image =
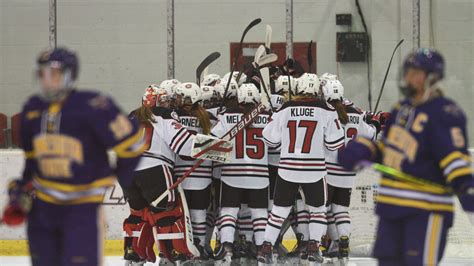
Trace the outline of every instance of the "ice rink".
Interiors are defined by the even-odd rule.
[[[0,257],[0,266],[27,266],[31,265],[28,257],[20,256],[8,256],[4,257]],[[474,266],[474,260],[470,259],[447,259],[442,262],[439,266]],[[369,258],[352,258],[349,263],[349,266],[373,266],[377,265],[376,260]],[[121,257],[117,256],[107,256],[105,260],[104,266],[111,266],[124,265],[124,262]],[[289,261],[283,265],[296,265],[296,263]],[[159,263],[147,263],[146,266],[157,265]],[[335,264],[329,263],[325,263],[322,265],[333,265]],[[234,265],[239,265],[237,263]],[[282,265],[281,263],[277,265]],[[245,264],[240,264],[241,265]]]

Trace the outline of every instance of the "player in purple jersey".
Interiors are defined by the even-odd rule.
[[[102,230],[104,226],[100,204],[108,187],[118,179],[122,187],[128,187],[131,183],[133,171],[144,148],[141,138],[142,134],[137,125],[129,120],[111,99],[93,91],[76,90],[74,84],[79,74],[79,64],[75,53],[63,48],[42,52],[37,61],[37,77],[41,89],[38,95],[31,96],[24,106],[21,115],[21,140],[26,159],[25,166],[22,178],[11,182],[9,188],[9,201],[2,220],[7,224],[19,224],[28,219],[27,232],[31,257],[33,266],[85,265],[92,266],[100,265],[102,260]],[[117,167],[110,166],[107,151],[112,148],[117,154]]]
[[[355,141],[351,141],[342,153],[339,153],[339,161],[347,170],[351,170],[364,159],[382,163],[389,167],[391,174],[383,174],[378,191],[376,212],[379,217],[378,232],[373,255],[379,260],[379,265],[437,265],[443,256],[448,231],[453,221],[454,202],[453,195],[457,195],[464,209],[472,218],[474,210],[474,182],[469,153],[467,149],[466,117],[461,109],[451,100],[443,96],[438,83],[444,76],[444,59],[438,52],[430,49],[417,49],[405,59],[402,71],[400,89],[406,98],[394,106],[381,140],[376,143],[368,139],[359,137]]]

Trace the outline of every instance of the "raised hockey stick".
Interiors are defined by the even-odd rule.
[[[272,63],[278,60],[278,56],[275,54],[267,54],[269,55],[264,55],[254,60],[253,65],[257,71],[258,74],[262,84],[263,90],[267,97],[267,99],[271,108],[271,110],[273,110],[273,106],[272,105],[270,96],[267,87],[267,81],[268,79],[269,82],[269,74],[267,75],[267,80],[266,80],[263,79],[262,73],[260,69],[261,66],[264,66]],[[262,45],[258,48],[263,47]]]
[[[312,53],[312,40],[311,40],[308,46],[307,55],[307,62],[309,67],[308,72],[309,73],[311,73],[312,66],[313,62]]]
[[[269,54],[271,52],[271,48],[272,32],[272,27],[270,25],[266,25],[266,31],[265,42],[265,46],[267,54]]]
[[[436,192],[443,193],[447,193],[452,192],[452,189],[441,184],[429,181],[430,180],[420,178],[403,172],[394,168],[381,164],[368,161],[363,161],[360,165],[364,167],[369,167],[377,171],[382,173],[393,177],[397,179],[428,188]]]
[[[199,65],[196,70],[196,82],[199,87],[202,79],[202,74],[205,69],[213,62],[219,58],[221,54],[218,52],[213,52],[204,59]]]
[[[404,39],[401,39],[395,47],[392,54],[386,71],[381,87],[376,104],[375,108],[373,113],[375,114],[377,111],[380,100],[383,92],[386,80],[390,70],[391,65],[394,55],[397,50],[401,45],[404,41]]]
[[[210,150],[218,148],[221,144],[232,139],[242,130],[248,126],[253,123],[253,121],[257,118],[259,114],[265,110],[265,106],[260,102],[257,106],[248,113],[244,115],[240,121],[236,124],[221,138],[223,140],[220,142],[218,142],[211,146],[203,150],[199,153],[194,156],[198,157],[203,154]],[[199,159],[196,163],[179,178],[164,192],[155,200],[152,203],[153,206],[155,206],[163,200],[167,196],[170,191],[174,189],[188,177],[192,172],[196,170],[196,168],[200,166],[204,161],[203,159]]]
[[[242,49],[243,41],[248,31],[255,26],[261,22],[261,18],[258,18],[254,20],[245,28],[240,40],[239,47],[236,53],[235,54],[231,70],[231,74],[228,80],[225,88],[223,97],[227,96],[228,89],[230,85],[232,74],[233,74],[235,70],[237,65],[237,61],[240,56],[241,51]],[[218,112],[221,112],[223,107],[224,101],[225,100],[222,100]]]

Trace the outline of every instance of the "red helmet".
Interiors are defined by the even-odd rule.
[[[160,88],[155,84],[150,84],[146,89],[144,94],[142,98],[142,105],[149,108],[153,107],[160,106],[160,102],[161,103],[168,101],[168,95],[165,89]]]

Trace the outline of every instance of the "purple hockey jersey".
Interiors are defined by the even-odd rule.
[[[393,110],[382,140],[376,144],[366,139],[358,138],[357,141],[370,148],[375,159],[386,165],[416,177],[428,180],[444,186],[446,190],[401,181],[389,176],[382,176],[378,192],[376,213],[380,216],[386,218],[398,218],[422,211],[443,213],[452,218],[454,200],[451,188],[457,189],[462,183],[472,178],[472,170],[470,162],[466,132],[466,119],[462,110],[452,101],[441,96],[437,96],[418,106],[411,105],[409,101],[403,101],[396,105]]]
[[[142,137],[143,133],[136,123],[131,122],[120,110],[111,99],[95,92],[73,90],[62,103],[51,103],[43,101],[39,96],[32,96],[24,106],[21,117],[21,133],[22,147],[25,151],[26,161],[23,178],[27,180],[32,180],[38,199],[55,204],[76,204],[96,202],[101,202],[108,186],[112,185],[117,177],[122,187],[130,185],[134,169],[144,148]],[[113,149],[117,155],[117,165],[114,169],[110,165],[107,153],[108,149]]]

